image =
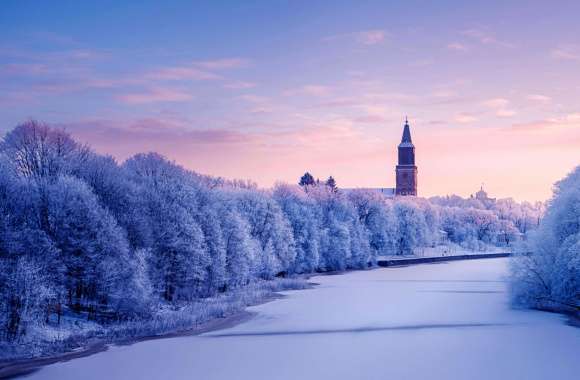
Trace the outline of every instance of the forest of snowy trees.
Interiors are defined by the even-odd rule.
[[[65,132],[31,120],[7,133],[0,144],[0,340],[6,346],[33,344],[40,339],[59,341],[69,336],[63,331],[72,328],[111,329],[136,321],[148,326],[144,321],[162,322],[178,309],[193,312],[202,302],[233,294],[239,297],[243,289],[278,278],[291,278],[298,274],[373,267],[379,255],[411,254],[419,247],[435,246],[444,239],[465,247],[478,249],[487,245],[511,245],[537,226],[542,211],[539,205],[502,200],[486,205],[475,200],[452,197],[425,199],[409,197],[387,198],[375,192],[359,190],[343,192],[332,182],[295,185],[279,184],[265,191],[246,181],[232,181],[196,174],[155,153],[138,154],[119,164],[113,157],[100,155],[76,141]],[[562,183],[541,234],[553,234],[553,239],[538,240],[538,246],[545,244],[546,251],[559,244],[563,263],[568,255],[578,257],[578,226],[559,225],[565,215],[564,204],[570,196],[564,187],[578,187],[579,171]],[[38,335],[40,331],[57,331],[54,336]],[[565,240],[573,232],[576,240]],[[566,295],[559,302],[569,302]]]
[[[553,197],[548,204],[548,208],[539,228],[532,233],[529,240],[523,243],[525,253],[512,261],[512,295],[516,304],[534,308],[570,312],[580,316],[580,165],[575,170],[562,180],[556,183]]]

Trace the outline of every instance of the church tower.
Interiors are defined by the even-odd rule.
[[[407,119],[406,118],[403,133],[402,140],[398,147],[398,164],[396,167],[396,193],[394,194],[404,196],[408,195],[417,196],[417,167],[415,164],[415,148],[411,139],[410,127]]]

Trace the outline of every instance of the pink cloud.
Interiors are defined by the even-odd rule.
[[[387,33],[383,30],[367,30],[369,31],[364,31],[356,33],[357,41],[360,43],[366,45],[375,45],[380,43],[384,41]]]
[[[12,64],[7,64],[0,66],[0,74],[7,75],[23,75],[23,76],[44,74],[50,71],[46,64],[34,63],[14,63]]]
[[[510,105],[510,100],[503,98],[493,98],[483,102],[484,106],[493,110],[495,110],[495,115],[498,117],[506,118],[515,116],[517,113],[515,110],[508,108]]]
[[[546,104],[551,103],[552,99],[553,98],[540,94],[532,94],[527,96],[527,99],[531,101],[543,104]]]
[[[357,123],[372,124],[384,124],[386,123],[390,120],[380,115],[365,115],[367,116],[362,116],[354,118],[353,121]]]
[[[242,58],[227,58],[223,59],[193,62],[196,66],[211,70],[217,70],[230,69],[244,67],[248,66],[250,62],[248,59]]]
[[[498,40],[492,33],[479,29],[469,29],[461,32],[462,35],[469,37],[478,41],[482,44],[487,45],[494,45],[507,48],[512,48],[515,46],[511,43],[507,42]]]
[[[200,70],[196,68],[190,67],[167,67],[149,73],[145,75],[146,78],[156,80],[212,80],[221,79],[221,77],[217,75],[207,71]]]
[[[496,111],[496,116],[501,117],[507,118],[515,116],[518,113],[514,110],[510,109],[500,109]]]
[[[559,46],[551,52],[552,57],[556,59],[563,60],[580,61],[580,46],[571,44],[564,44]]]
[[[234,82],[230,82],[223,85],[224,88],[233,89],[246,89],[253,88],[257,86],[257,84],[252,82],[238,81],[232,81]]]
[[[127,94],[118,96],[118,100],[128,104],[141,104],[161,102],[178,102],[187,101],[193,99],[193,95],[182,90],[167,88],[153,88],[143,92]]]
[[[472,115],[465,113],[460,113],[454,116],[454,121],[460,124],[470,124],[477,121],[479,119],[478,118]]]
[[[448,50],[463,52],[467,51],[468,49],[466,45],[456,42],[446,45]]]
[[[263,104],[269,102],[269,98],[253,94],[246,94],[238,97],[238,98],[251,103],[259,104]]]
[[[387,38],[388,34],[385,30],[381,29],[375,29],[371,30],[368,30],[350,33],[334,35],[323,38],[322,41],[328,42],[338,40],[344,39],[351,40],[359,44],[369,46],[376,45],[382,43]]]
[[[306,95],[318,97],[325,97],[331,95],[332,91],[330,87],[322,85],[311,84],[305,85],[299,88],[285,91],[283,95],[289,96],[302,95]]]
[[[307,169],[322,179],[332,174],[342,187],[371,186],[392,186],[394,182],[394,166],[396,162],[396,147],[400,140],[401,128],[400,123],[387,123],[378,135],[361,126],[362,121],[355,121],[344,118],[330,118],[322,120],[303,118],[301,126],[289,130],[280,122],[263,126],[241,123],[218,129],[194,128],[204,122],[181,118],[171,114],[166,118],[154,118],[123,122],[91,121],[67,125],[67,129],[82,141],[88,142],[98,151],[124,159],[141,151],[157,151],[198,172],[232,178],[248,178],[256,181],[262,186],[269,186],[280,180],[293,183]],[[413,139],[416,146],[422,196],[455,193],[469,195],[483,181],[487,182],[494,196],[510,196],[517,193],[523,199],[537,200],[549,197],[551,184],[577,163],[577,153],[580,148],[580,114],[569,113],[552,120],[543,120],[527,126],[476,128],[469,126],[457,126],[452,128],[444,121],[445,128],[436,127],[442,122],[412,124]]]
[[[503,108],[508,106],[510,101],[504,98],[494,98],[484,101],[483,104],[487,107],[496,109],[497,108]]]

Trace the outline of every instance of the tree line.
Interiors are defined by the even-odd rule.
[[[104,324],[140,319],[149,319],[167,307],[176,307],[241,288],[255,281],[306,273],[374,267],[378,256],[410,254],[419,247],[434,246],[444,237],[455,243],[475,248],[483,244],[507,245],[518,239],[536,224],[540,209],[531,205],[505,201],[505,207],[468,206],[444,199],[388,198],[376,192],[360,190],[341,191],[333,177],[322,183],[307,173],[298,185],[278,184],[271,189],[260,189],[250,181],[230,180],[202,175],[186,169],[156,153],[140,153],[119,164],[113,157],[96,153],[61,130],[36,121],[29,121],[18,126],[6,134],[0,144],[0,311],[1,340],[8,341],[24,340],[31,329],[59,325],[64,317]]]

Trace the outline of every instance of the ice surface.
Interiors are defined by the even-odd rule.
[[[563,315],[510,309],[506,292],[507,259],[487,259],[353,272],[342,275],[316,277],[311,280],[321,284],[312,290],[286,292],[287,298],[250,308],[258,314],[254,319],[232,328],[202,335],[142,342],[131,346],[113,347],[106,352],[64,363],[53,364],[33,374],[30,378],[47,379],[343,379],[577,379],[580,372],[580,329],[565,325]]]

